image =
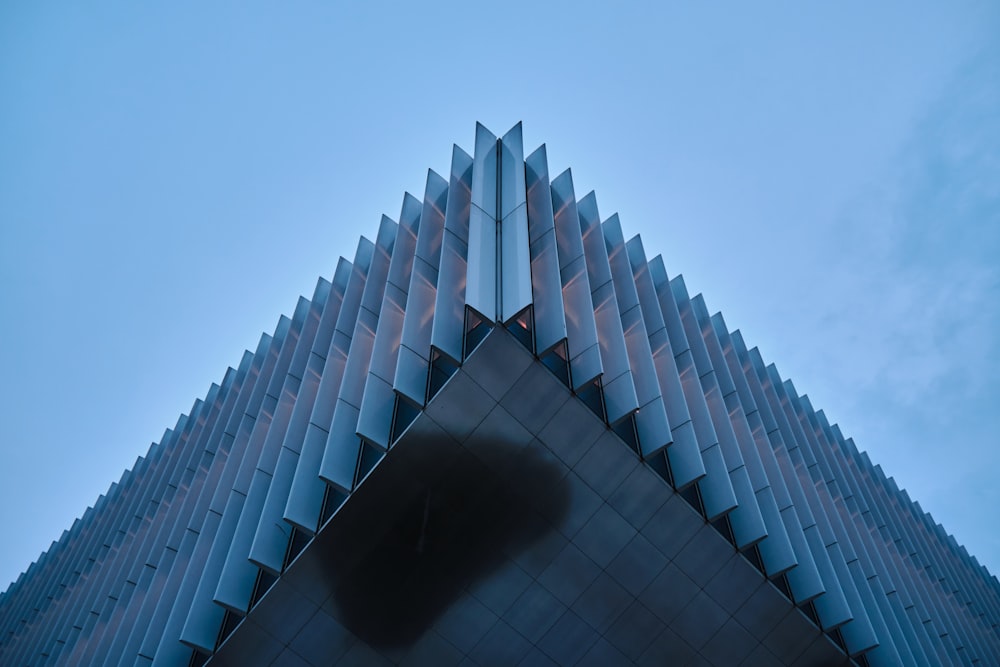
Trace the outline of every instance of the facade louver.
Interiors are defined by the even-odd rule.
[[[448,178],[429,172],[422,201],[407,193],[397,222],[383,216],[373,242],[362,237],[352,261],[341,259],[331,280],[320,279],[315,289],[185,415],[0,596],[0,662],[4,665],[596,665],[939,665],[1000,664],[1000,584],[992,575],[716,313],[645,250],[638,236],[626,241],[617,215],[602,221],[593,192],[578,199],[569,170],[550,179],[544,146],[524,157],[520,123],[500,139],[478,125],[472,156],[455,146]]]

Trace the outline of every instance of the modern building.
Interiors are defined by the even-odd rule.
[[[455,146],[448,178],[429,172],[422,201],[406,194],[398,223],[384,216],[373,241],[362,238],[352,261],[346,261],[227,374],[0,597],[0,662],[4,665],[619,665],[1000,665],[1000,583],[836,427],[677,277],[669,277],[660,256],[649,260],[638,236],[626,241],[617,215],[601,221],[594,193],[577,199],[570,171],[550,179],[544,146],[524,158],[520,124],[499,139],[479,125],[472,156]]]

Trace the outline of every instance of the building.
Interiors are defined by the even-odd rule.
[[[669,278],[659,257],[649,260],[638,236],[626,241],[616,215],[601,221],[593,193],[577,199],[569,170],[550,180],[544,146],[524,158],[520,124],[499,139],[479,125],[472,157],[456,146],[448,179],[429,172],[423,201],[406,195],[398,223],[383,217],[373,243],[362,237],[352,262],[346,261],[250,352],[0,597],[0,664],[219,665],[496,664],[932,665],[1000,663],[1000,584],[851,441],[684,284],[682,277]]]

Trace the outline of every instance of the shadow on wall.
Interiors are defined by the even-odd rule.
[[[414,644],[465,591],[489,576],[506,561],[555,529],[569,511],[568,491],[559,484],[564,468],[554,460],[546,459],[541,448],[482,440],[466,444],[470,449],[461,449],[441,475],[399,504],[391,499],[371,503],[364,519],[375,538],[352,560],[355,564],[332,575],[333,598],[339,619],[362,640],[374,647],[405,647]],[[406,446],[412,450],[434,449],[434,443],[410,442]],[[381,463],[393,465],[392,453]],[[482,461],[497,462],[500,471]],[[540,520],[539,511],[550,519]]]

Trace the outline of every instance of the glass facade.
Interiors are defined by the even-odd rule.
[[[430,171],[422,201],[407,194],[397,222],[384,216],[373,241],[362,238],[351,262],[347,260],[225,376],[0,597],[0,664],[202,665],[684,665],[923,665],[1000,663],[1000,583],[734,330],[657,257],[649,259],[638,236],[627,240],[617,215],[602,220],[594,193],[577,198],[569,170],[550,179],[544,145],[525,157],[519,124],[499,138],[479,125],[472,156],[456,146],[447,178]]]

